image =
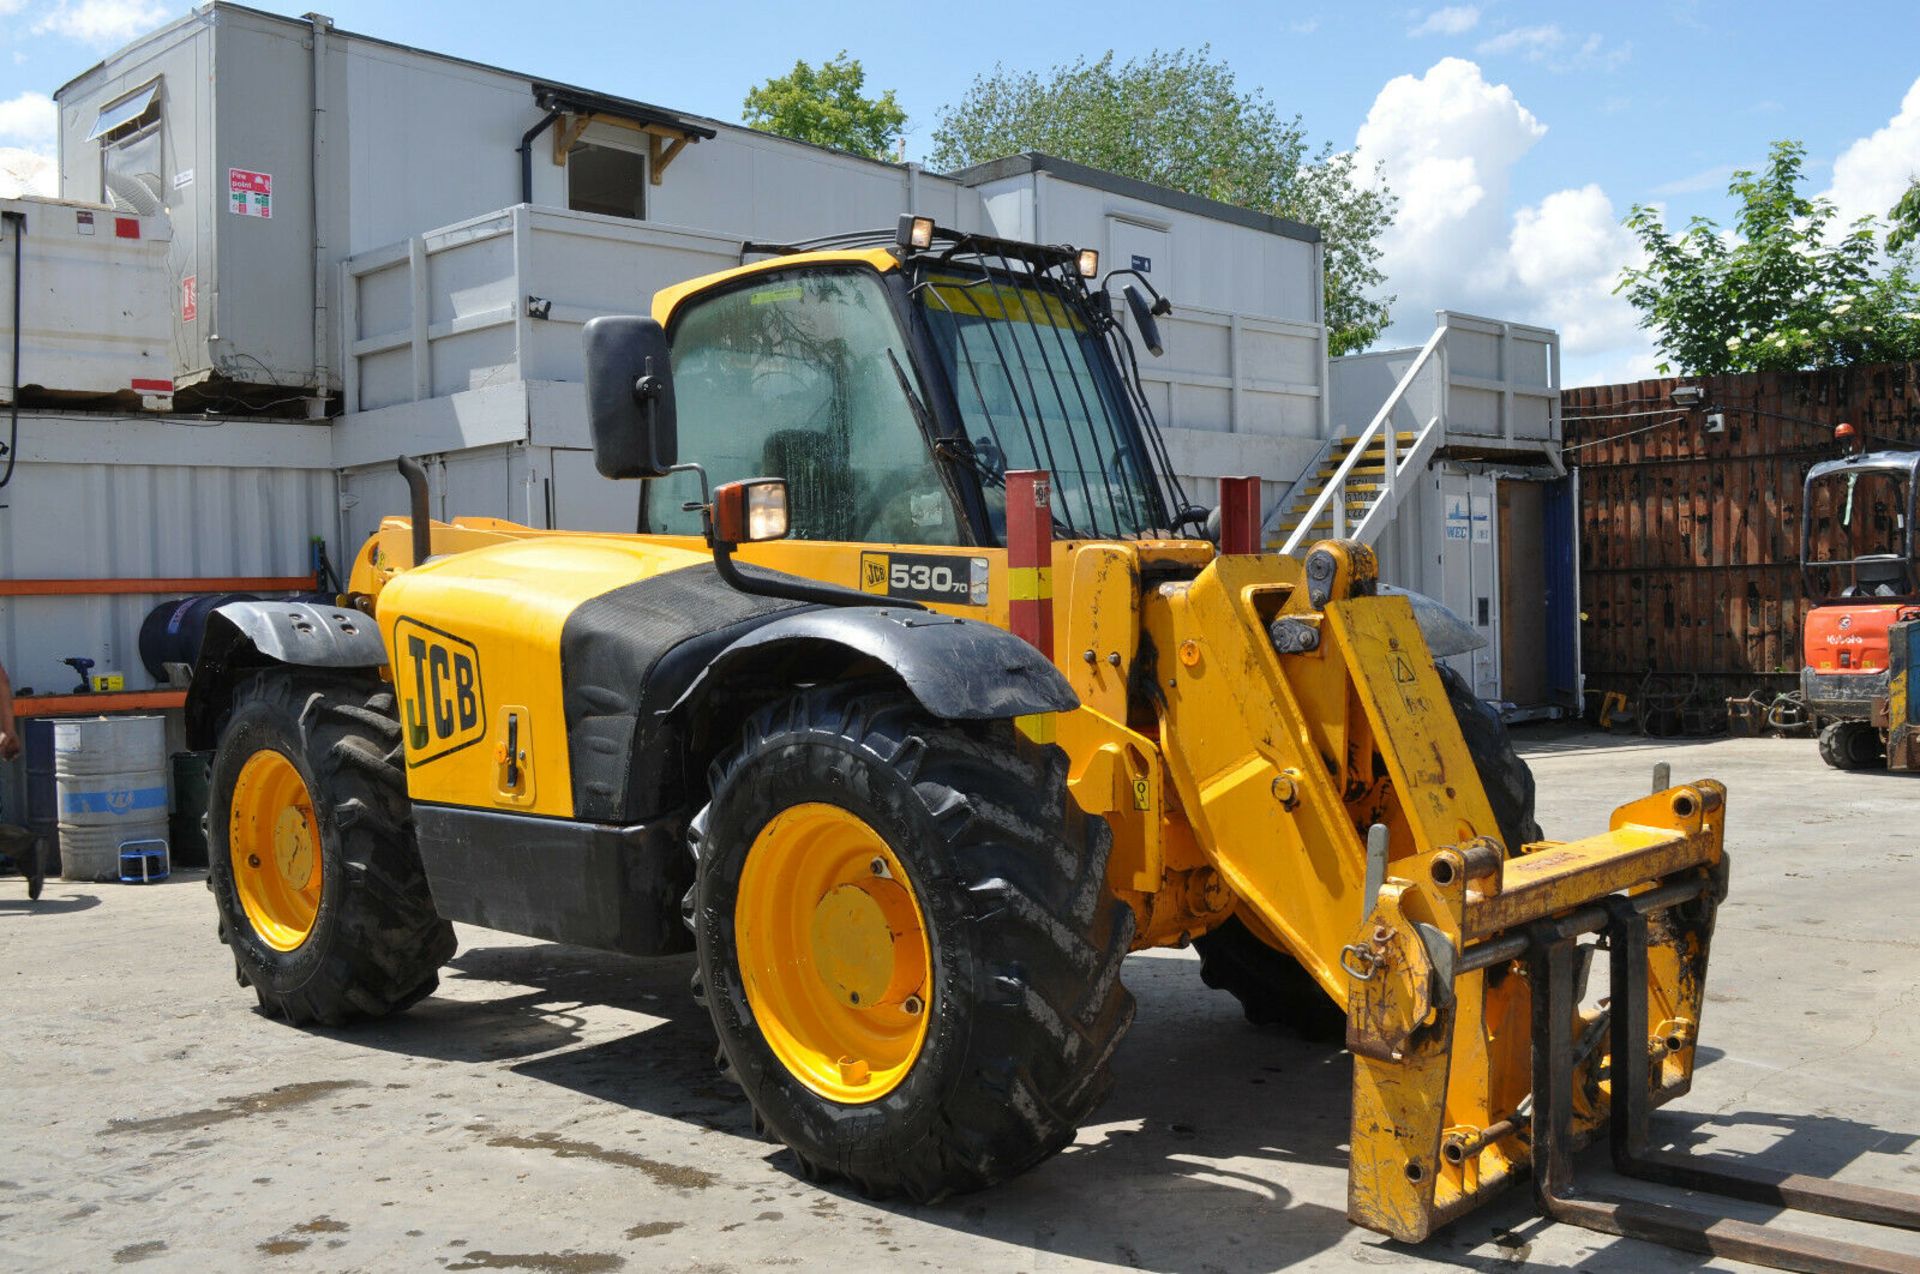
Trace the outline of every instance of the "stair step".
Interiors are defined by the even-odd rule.
[[[1347,505],[1345,514],[1350,518],[1357,516],[1363,517],[1373,511],[1373,505]],[[1308,514],[1308,507],[1304,505],[1295,505],[1286,511],[1286,518],[1292,522],[1296,522]],[[1327,512],[1321,510],[1320,522],[1327,520]]]
[[[1377,499],[1365,498],[1350,494],[1343,502],[1349,509],[1356,508],[1369,508],[1378,503]],[[1296,516],[1304,516],[1312,507],[1313,499],[1303,499],[1292,504],[1288,512]]]

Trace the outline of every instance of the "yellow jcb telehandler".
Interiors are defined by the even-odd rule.
[[[287,1021],[333,1025],[403,1009],[433,991],[459,922],[643,956],[692,950],[726,1071],[807,1172],[923,1201],[1004,1181],[1061,1149],[1099,1102],[1134,1006],[1121,978],[1129,951],[1194,943],[1206,978],[1264,1021],[1343,1015],[1353,1071],[1349,1214],[1358,1224],[1416,1243],[1525,1171],[1550,1214],[1582,1225],[1789,1265],[1860,1253],[1661,1206],[1573,1195],[1570,1153],[1605,1132],[1624,1170],[1804,1207],[1913,1224],[1914,1200],[1794,1178],[1709,1173],[1648,1151],[1647,1112],[1690,1086],[1714,912],[1726,889],[1723,786],[1704,778],[1625,802],[1604,831],[1547,841],[1533,821],[1533,782],[1496,719],[1434,655],[1458,650],[1459,623],[1430,601],[1381,588],[1369,549],[1333,539],[1297,560],[1258,552],[1258,483],[1229,479],[1213,512],[1189,504],[1159,439],[1120,310],[1153,350],[1165,304],[1140,278],[1111,299],[1095,253],[958,233],[906,216],[895,231],[791,247],[655,295],[650,318],[600,318],[586,326],[587,400],[599,472],[637,481],[635,535],[551,532],[480,517],[431,522],[424,470],[407,460],[412,517],[388,519],[359,554],[339,604],[241,603],[211,623],[187,703],[194,746],[212,748],[211,886],[240,982]],[[1611,1000],[1588,1005],[1582,984],[1596,945],[1606,946]]]

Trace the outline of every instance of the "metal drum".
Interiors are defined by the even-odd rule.
[[[168,837],[167,756],[162,716],[120,716],[61,720],[54,722],[53,763],[62,876],[69,880],[119,880],[121,845],[132,841],[164,840]]]

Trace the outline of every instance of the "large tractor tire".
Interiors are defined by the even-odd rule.
[[[1831,767],[1843,770],[1875,768],[1885,761],[1885,745],[1879,731],[1868,721],[1860,719],[1844,719],[1831,722],[1821,730],[1818,740],[1819,753],[1823,761]]]
[[[1247,1020],[1254,1025],[1284,1025],[1309,1039],[1332,1040],[1344,1034],[1344,1009],[1333,1002],[1294,958],[1267,941],[1235,917],[1195,940],[1205,985],[1232,993],[1241,1003]],[[1509,853],[1543,837],[1535,816],[1536,786],[1530,769],[1514,748],[1508,730],[1493,707],[1475,695],[1465,679],[1443,662],[1436,666]]]
[[[210,768],[209,885],[217,902],[219,938],[231,948],[239,984],[254,988],[262,1009],[295,1024],[341,1025],[402,1010],[435,990],[438,970],[455,952],[453,928],[436,914],[411,833],[400,734],[391,691],[373,680],[293,671],[261,673],[240,691]]]
[[[1509,731],[1494,706],[1477,696],[1464,678],[1445,663],[1437,663],[1437,668],[1509,855],[1517,853],[1523,845],[1542,839],[1542,831],[1536,819],[1536,782],[1531,770],[1515,750]]]
[[[697,992],[704,996],[719,1036],[721,1068],[744,1088],[758,1126],[790,1148],[809,1179],[840,1178],[871,1197],[903,1195],[920,1203],[994,1184],[1030,1168],[1065,1146],[1110,1087],[1110,1059],[1134,1012],[1118,974],[1134,933],[1133,913],[1109,894],[1104,875],[1112,837],[1103,819],[1085,817],[1066,793],[1064,754],[1028,743],[1006,722],[941,723],[893,689],[844,685],[805,690],[753,716],[739,745],[711,769],[711,802],[693,823],[698,877],[688,907],[698,946]]]

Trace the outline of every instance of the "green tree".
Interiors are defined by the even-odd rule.
[[[1299,117],[1286,118],[1259,90],[1242,90],[1229,66],[1205,47],[1156,53],[1118,65],[1113,54],[1054,67],[1043,74],[996,69],[976,78],[960,102],[945,109],[933,136],[932,167],[951,169],[1026,151],[1037,151],[1181,191],[1315,225],[1325,238],[1325,307],[1332,353],[1364,349],[1386,327],[1393,297],[1376,295],[1385,278],[1378,267],[1380,235],[1391,223],[1396,201],[1382,182],[1368,179],[1354,154],[1310,149]]]
[[[1888,219],[1892,227],[1886,241],[1888,251],[1896,251],[1920,239],[1920,179],[1915,179],[1889,212]]]
[[[1883,256],[1876,244],[1876,220],[1865,216],[1843,231],[1831,227],[1836,211],[1830,202],[1800,193],[1805,147],[1796,141],[1775,142],[1764,170],[1734,172],[1727,191],[1738,207],[1732,226],[1724,231],[1711,219],[1696,216],[1679,235],[1670,233],[1656,209],[1637,204],[1625,221],[1645,250],[1646,264],[1626,269],[1617,287],[1640,312],[1642,326],[1653,330],[1665,359],[1659,370],[1701,374],[1758,370],[1793,370],[1863,361],[1897,361],[1920,356],[1920,286],[1914,278],[1911,248],[1901,247]]]
[[[864,96],[865,76],[861,63],[843,52],[816,67],[800,59],[788,75],[770,79],[747,92],[742,119],[752,128],[877,159],[891,159],[908,118],[890,89],[875,97]]]

